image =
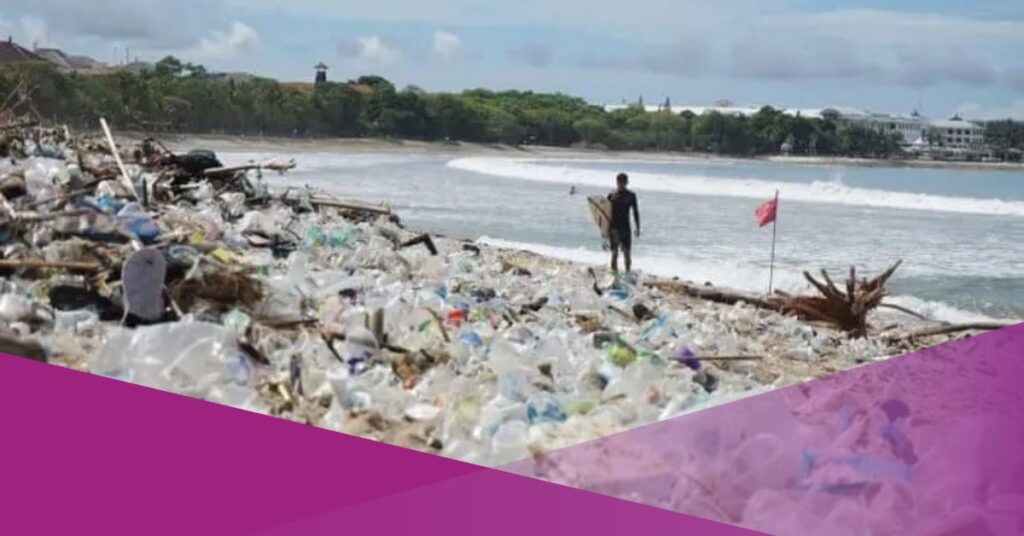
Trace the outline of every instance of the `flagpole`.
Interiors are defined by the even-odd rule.
[[[777,231],[778,207],[779,191],[776,189],[775,200],[775,217],[773,220],[773,229],[771,253],[770,268],[770,275],[768,291],[768,295],[772,295],[773,285],[775,251]]]

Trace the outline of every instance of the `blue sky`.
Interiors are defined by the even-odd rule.
[[[736,103],[807,107],[846,105],[891,112],[921,111],[929,116],[945,116],[957,110],[978,117],[1024,117],[1024,3],[1019,0],[981,1],[779,0],[637,0],[630,2],[599,0],[522,0],[504,3],[473,0],[379,0],[375,2],[343,0],[181,0],[174,4],[161,0],[5,0],[0,12],[0,31],[28,44],[59,47],[110,62],[130,48],[132,56],[152,61],[168,53],[221,70],[245,71],[291,80],[310,80],[315,62],[327,62],[332,79],[347,79],[370,73],[383,75],[401,85],[414,84],[429,90],[458,90],[474,87],[567,92],[598,103],[636,100],[641,94],[649,103],[671,98],[674,103],[707,104],[726,98]]]

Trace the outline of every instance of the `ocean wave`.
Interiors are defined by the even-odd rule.
[[[809,183],[776,182],[750,178],[715,178],[700,176],[662,174],[638,172],[631,174],[631,184],[638,190],[655,191],[689,195],[766,199],[774,195],[777,189],[786,201],[938,212],[1024,217],[1024,202],[937,195],[851,187],[836,181],[817,181]],[[534,181],[605,187],[609,184],[609,172],[548,164],[538,160],[491,157],[468,157],[450,160],[447,164],[450,168],[506,178]]]
[[[282,160],[295,159],[297,163],[296,171],[302,173],[333,169],[357,169],[424,161],[438,158],[427,155],[376,153],[371,152],[361,153],[314,152],[284,153],[228,151],[222,151],[217,153],[219,159],[226,165],[239,165],[251,162],[262,162],[272,160]]]

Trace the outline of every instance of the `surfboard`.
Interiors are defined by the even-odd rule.
[[[598,196],[596,195],[587,197],[588,204],[593,220],[603,239],[608,239],[610,236],[611,216],[612,212],[611,202],[604,196]]]

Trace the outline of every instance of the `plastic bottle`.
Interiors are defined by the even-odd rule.
[[[527,445],[528,437],[528,427],[526,423],[518,420],[504,422],[499,426],[492,439],[492,456],[495,464],[506,463],[524,458],[528,455]]]
[[[561,404],[552,396],[546,393],[543,393],[531,396],[527,404],[527,418],[529,423],[533,424],[545,422],[552,423],[560,423],[567,420],[567,415]]]
[[[353,228],[345,226],[333,226],[326,237],[326,243],[333,248],[338,248],[347,246],[350,242],[354,234]]]
[[[14,294],[5,294],[0,297],[0,318],[9,322],[13,322],[29,318],[33,314],[34,310],[32,302],[26,298],[22,296]]]
[[[54,310],[54,330],[59,333],[76,333],[94,328],[99,324],[99,316],[95,311],[85,310],[68,311]]]
[[[620,367],[625,367],[636,361],[637,357],[636,351],[631,347],[620,340],[615,340],[608,348],[608,357],[610,362]]]
[[[251,322],[251,317],[248,315],[237,309],[233,309],[225,314],[222,319],[223,325],[232,332],[240,336],[244,336]]]
[[[459,341],[471,347],[476,348],[482,347],[484,343],[482,339],[479,334],[475,331],[471,330],[466,330],[461,333],[459,337]]]

